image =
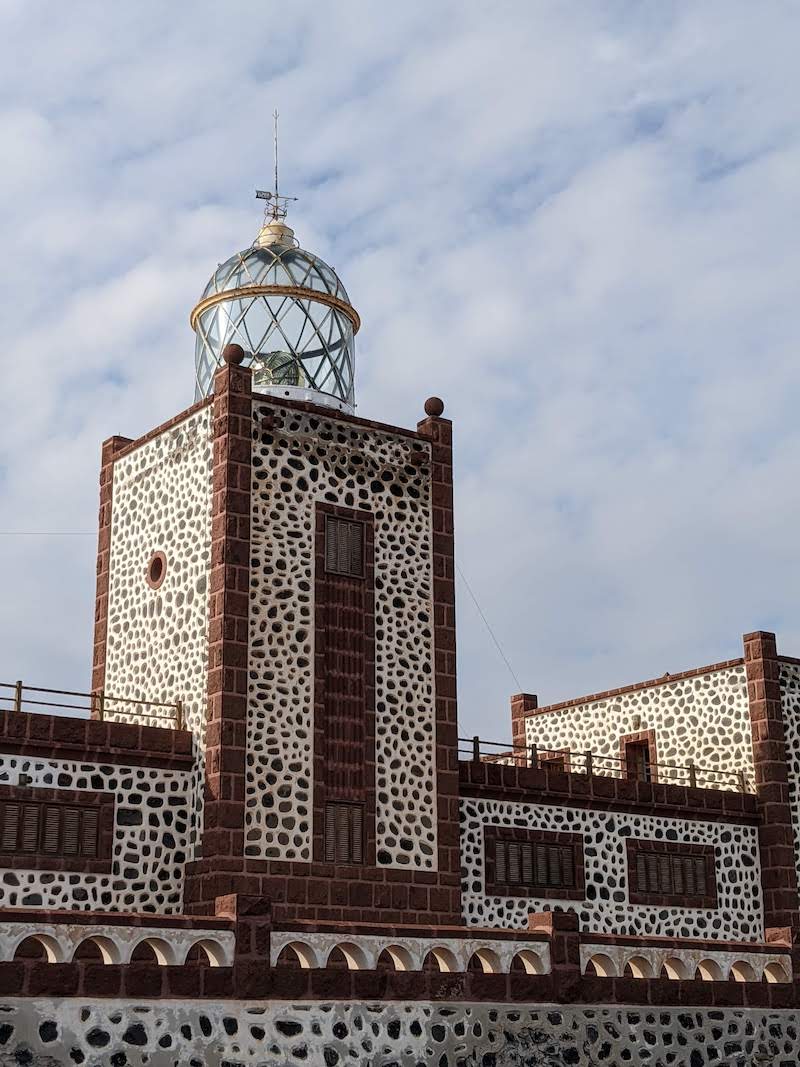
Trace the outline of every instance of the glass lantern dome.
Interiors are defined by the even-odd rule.
[[[222,352],[229,343],[239,344],[246,354],[242,365],[253,367],[253,391],[303,400],[354,412],[354,337],[361,323],[338,276],[325,262],[299,247],[291,228],[275,217],[264,224],[253,246],[235,255],[217,268],[189,319],[196,334],[196,400],[212,393],[214,372],[222,365]]]

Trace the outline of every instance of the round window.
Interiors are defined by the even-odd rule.
[[[166,567],[167,563],[165,554],[159,551],[154,553],[150,560],[147,569],[147,580],[149,585],[154,589],[158,588],[162,583],[166,573]]]

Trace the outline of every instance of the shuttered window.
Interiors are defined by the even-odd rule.
[[[708,892],[708,881],[707,858],[702,855],[661,855],[639,852],[636,857],[636,871],[637,891],[641,893],[655,894],[661,896],[705,896]]]
[[[363,805],[346,803],[328,803],[325,808],[325,861],[331,863],[344,863],[359,864],[363,863]]]
[[[97,808],[84,808],[58,803],[0,800],[0,853],[19,856],[74,857],[96,858],[98,854],[99,836],[99,814]]]
[[[498,837],[494,843],[494,881],[498,884],[528,890],[534,895],[536,890],[561,888],[576,889],[576,866],[573,846],[525,841],[509,840]]]
[[[327,514],[325,521],[325,570],[330,573],[354,577],[364,577],[364,539],[365,527],[361,522],[342,519]]]

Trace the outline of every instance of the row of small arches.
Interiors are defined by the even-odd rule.
[[[489,947],[478,948],[470,956],[465,966],[460,963],[453,951],[445,946],[433,946],[423,958],[421,966],[417,966],[409,950],[405,946],[392,944],[383,948],[374,962],[374,969],[388,971],[410,971],[419,970],[429,973],[452,973],[464,970],[474,973],[503,973],[504,968],[498,954]],[[373,965],[361,947],[349,942],[339,943],[326,952],[321,952],[305,942],[295,941],[284,945],[277,958],[277,966],[310,969],[319,968],[361,970],[371,969]],[[508,969],[513,973],[542,974],[545,970],[541,956],[529,949],[522,949],[513,956]]]
[[[705,959],[692,966],[677,957],[664,960],[657,974],[651,961],[642,956],[632,956],[626,960],[621,975],[617,965],[608,955],[597,953],[588,959],[583,973],[600,977],[622,977],[645,979],[658,977],[674,980],[696,980],[718,982],[722,981],[782,983],[789,982],[790,978],[785,968],[776,961],[768,962],[759,973],[750,961],[734,960],[727,968],[726,974],[720,963],[713,959]]]
[[[13,955],[14,960],[31,959],[51,963],[78,962],[82,961],[109,964],[134,963],[140,962],[165,966],[185,965],[226,966],[226,955],[224,949],[217,941],[207,938],[197,940],[180,952],[164,939],[150,936],[137,942],[130,953],[123,956],[120,946],[109,937],[98,935],[91,935],[78,942],[72,951],[66,950],[58,940],[47,934],[35,934],[24,938],[17,946]]]

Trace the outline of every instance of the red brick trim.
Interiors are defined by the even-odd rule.
[[[660,686],[687,679],[717,672],[734,667],[743,665],[744,660],[740,658],[721,662],[697,668],[674,674],[666,674],[659,678],[651,679],[614,689],[603,691],[532,709],[527,713],[531,715],[543,714],[562,710],[582,705],[595,703],[629,693]]]
[[[460,874],[450,875],[433,872],[416,872],[392,867],[339,865],[326,863],[253,859],[240,860],[217,858],[187,864],[185,906],[189,912],[206,912],[217,897],[242,892],[262,897],[271,902],[274,921],[291,922],[310,919],[394,924],[406,922],[411,914],[426,925],[453,924],[460,916],[453,914],[452,900],[460,892]]]
[[[650,766],[650,781],[654,783],[658,781],[658,761],[656,739],[656,732],[653,728],[621,736],[619,742],[621,777],[629,778],[628,772],[626,747],[630,743],[637,743],[646,742],[648,747]]]
[[[119,459],[124,457],[143,445],[151,441],[190,417],[203,408],[212,404],[214,398],[206,397],[136,439],[122,438],[115,439],[126,442],[117,452],[114,458]]]
[[[537,750],[537,758],[539,766],[556,772],[560,771],[571,772],[571,751],[568,747],[556,749],[547,749]],[[563,768],[561,765],[563,760]]]
[[[251,369],[227,363],[215,372],[212,423],[213,451],[210,589],[209,602],[209,653],[205,772],[204,828],[201,848],[203,857],[237,857],[243,854],[244,838],[248,684],[252,427]]]
[[[112,869],[115,814],[115,797],[114,793],[50,788],[34,788],[0,784],[0,797],[2,801],[62,807],[66,806],[97,809],[98,815],[97,857],[71,856],[55,856],[42,853],[0,853],[0,869],[23,869],[57,871],[75,871],[83,873],[110,873]]]
[[[789,946],[773,942],[750,942],[650,936],[640,937],[629,935],[603,934],[582,931],[580,937],[581,945],[603,945],[624,947],[665,948],[681,951],[701,950],[710,954],[722,952],[764,954],[777,955],[785,948],[787,957]]]
[[[691,819],[730,824],[758,825],[759,820],[756,797],[750,794],[669,784],[630,781],[609,776],[559,772],[550,768],[533,768],[469,761],[459,762],[460,795],[519,803],[544,804]]]
[[[583,900],[585,895],[584,834],[487,825],[484,827],[485,891],[490,896],[519,897],[540,899]],[[533,844],[548,844],[572,847],[576,885],[572,888],[532,886],[526,889],[518,884],[498,883],[496,873],[496,847],[498,840],[523,842]]]
[[[630,903],[636,905],[652,905],[660,907],[675,906],[686,908],[714,909],[718,906],[715,850],[713,846],[682,842],[626,839],[626,850],[629,899]],[[637,856],[644,853],[649,855],[702,857],[705,862],[706,881],[713,886],[713,891],[701,896],[690,896],[686,894],[658,894],[639,889],[637,868]]]
[[[155,551],[151,557],[146,569],[146,580],[151,589],[158,589],[163,582],[167,571],[167,557],[163,551]]]
[[[42,924],[59,925],[97,925],[140,928],[147,927],[170,929],[198,929],[228,931],[234,926],[231,920],[218,915],[164,915],[152,913],[134,912],[82,911],[21,907],[17,908],[0,908],[0,922],[23,923],[34,926]]]
[[[364,806],[364,865],[373,866],[376,860],[375,813],[375,625],[374,518],[371,512],[354,510],[317,501],[315,509],[314,782],[313,856],[317,863],[325,860],[325,803],[336,801],[361,802]],[[327,573],[325,566],[325,524],[328,515],[364,524],[364,577],[356,577]],[[349,663],[337,667],[327,660],[332,644],[335,657],[345,655],[339,641],[346,632],[349,660],[358,661],[360,692],[351,689],[349,700],[342,692],[329,694],[327,688],[331,675],[341,684],[351,672]],[[351,751],[355,759],[346,763],[337,759],[337,754]]]
[[[520,693],[511,696],[510,701],[512,736],[512,742],[517,760],[524,764],[527,758],[526,717],[537,710],[539,700],[535,694]]]
[[[128,437],[114,436],[103,442],[101,454],[100,487],[100,499],[98,519],[98,540],[96,574],[96,595],[91,689],[94,693],[103,689],[105,684],[105,673],[110,556],[113,484],[113,466],[115,459],[131,441]]]
[[[60,759],[94,763],[155,767],[185,771],[191,770],[194,763],[193,738],[190,732],[137,724],[131,724],[35,713],[4,711],[0,717],[0,752],[26,755],[47,761]]]
[[[288,921],[274,920],[271,927],[274,931],[295,932],[301,937],[317,933],[331,933],[346,936],[357,936],[435,938],[451,940],[478,940],[485,939],[530,942],[548,940],[548,934],[542,929],[532,931],[528,929],[495,927],[487,928],[474,926],[445,924],[425,925],[410,923],[341,922],[321,920],[298,920]]]
[[[417,424],[418,434],[431,440],[432,480],[431,490],[433,553],[433,583],[437,764],[438,866],[440,874],[455,878],[458,888],[450,891],[449,910],[454,917],[461,916],[458,742],[457,711],[455,585],[452,449],[452,422],[432,415]]]
[[[581,974],[569,959],[544,976],[516,972],[500,974],[407,971],[268,968],[260,958],[245,958],[233,968],[185,966],[160,967],[152,964],[105,965],[87,961],[55,964],[26,959],[0,963],[0,994],[5,998],[109,998],[148,1001],[162,998],[182,1001],[205,1000],[341,1001],[372,1002],[400,1001],[460,1003],[617,1005],[668,1008],[724,1008],[795,1009],[800,1006],[800,987],[791,982],[778,984],[618,978],[599,978]]]
[[[798,882],[794,851],[794,830],[789,802],[788,764],[781,704],[780,667],[774,634],[761,631],[743,635],[750,719],[751,723],[755,780],[758,805],[762,820],[759,830],[762,887],[764,898],[764,920],[767,927],[797,927],[800,923],[800,910],[798,906]]]

